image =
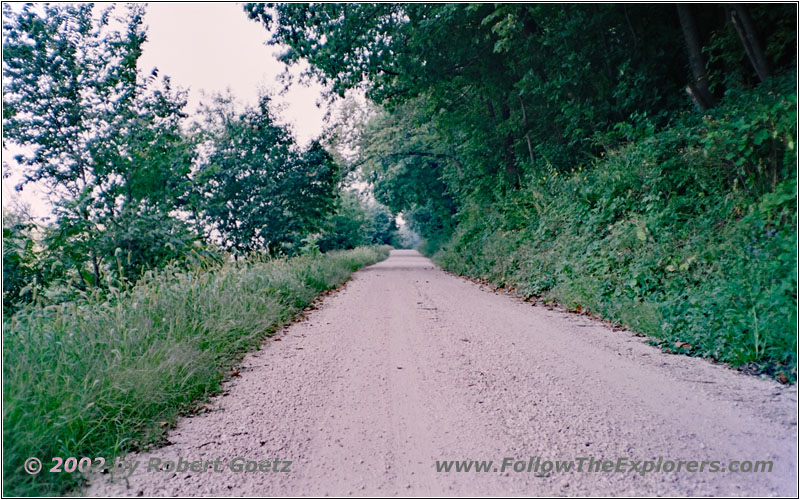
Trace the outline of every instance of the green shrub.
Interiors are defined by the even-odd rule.
[[[35,251],[35,242],[30,233],[33,225],[24,223],[12,223],[7,227],[3,227],[3,315],[10,314],[17,310],[21,302],[31,301],[36,284],[41,280],[41,274],[37,266],[37,255]]]

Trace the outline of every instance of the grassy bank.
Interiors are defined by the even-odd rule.
[[[80,485],[78,474],[44,472],[32,477],[21,468],[26,457],[37,456],[47,465],[52,457],[109,457],[156,442],[163,435],[166,425],[219,389],[221,381],[241,354],[256,347],[265,337],[290,320],[321,293],[342,283],[357,269],[388,257],[388,246],[277,260],[244,262],[196,272],[167,271],[144,277],[136,286],[107,302],[87,301],[23,310],[4,321],[3,447],[4,496],[62,494]]]
[[[668,349],[710,358],[768,373],[782,379],[796,380],[797,302],[796,83],[788,76],[754,91],[729,95],[720,107],[702,117],[688,115],[661,132],[642,127],[619,130],[632,138],[625,148],[604,152],[586,168],[576,170],[566,179],[552,171],[529,180],[525,188],[492,204],[468,207],[462,214],[455,234],[434,257],[446,269],[516,289],[523,294],[557,302],[569,308],[587,310],[648,335]]]

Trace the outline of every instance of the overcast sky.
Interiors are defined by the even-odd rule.
[[[248,19],[240,3],[209,3],[151,3],[147,8],[145,23],[148,27],[148,38],[139,61],[141,70],[147,74],[154,67],[159,68],[159,74],[171,76],[173,84],[190,89],[189,111],[195,110],[201,99],[201,91],[216,92],[230,88],[235,96],[244,103],[255,104],[260,88],[271,89],[276,95],[283,87],[275,78],[284,71],[284,66],[274,57],[279,48],[264,45],[269,35],[264,26]],[[290,125],[298,141],[303,144],[318,136],[322,129],[325,109],[317,107],[321,90],[319,86],[306,87],[295,85],[285,95],[274,98],[284,107],[280,117]],[[50,213],[42,192],[29,185],[21,194],[22,200],[28,203],[34,216],[41,217]],[[20,177],[17,172],[9,179],[3,179],[3,206],[11,204],[16,194],[13,189]]]
[[[275,78],[284,71],[284,66],[274,57],[279,48],[264,45],[269,35],[262,24],[249,20],[240,3],[150,3],[147,9],[148,40],[140,61],[140,68],[145,71],[156,66],[162,75],[169,75],[175,83],[191,89],[190,108],[200,101],[200,91],[222,91],[229,87],[240,100],[254,104],[260,87],[272,89],[277,93],[281,87]],[[291,124],[297,139],[302,145],[320,134],[325,111],[316,106],[321,90],[318,86],[306,87],[295,85],[285,96],[275,98],[285,104],[284,119]]]

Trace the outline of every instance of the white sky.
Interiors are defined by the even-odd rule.
[[[278,48],[264,45],[269,35],[262,24],[249,20],[240,3],[207,3],[151,3],[147,8],[145,23],[148,27],[148,38],[138,65],[146,75],[156,66],[160,76],[169,75],[174,85],[190,89],[188,111],[193,112],[201,100],[201,91],[210,92],[224,91],[228,87],[240,101],[246,104],[255,104],[260,89],[269,89],[275,96],[275,101],[282,106],[281,119],[290,125],[299,143],[306,144],[321,133],[326,108],[317,106],[322,88],[317,85],[308,87],[295,85],[283,96],[276,95],[282,88],[276,77],[284,71],[284,66],[275,58]],[[49,215],[49,205],[41,191],[30,185],[20,193],[14,193],[14,187],[22,176],[12,168],[10,179],[3,179],[3,206],[12,206],[17,196],[30,206],[32,216],[41,217]],[[14,164],[13,158],[4,158],[4,163]]]
[[[148,39],[139,62],[141,70],[148,72],[153,67],[157,67],[162,75],[169,75],[175,83],[190,90],[190,110],[200,102],[200,90],[211,92],[230,88],[238,99],[249,104],[255,104],[259,88],[272,89],[276,94],[282,87],[275,78],[284,71],[284,65],[275,58],[279,48],[265,45],[268,33],[262,24],[249,20],[240,3],[170,3],[149,3],[145,20],[148,27]],[[297,140],[303,145],[321,133],[325,109],[317,107],[321,90],[319,86],[306,87],[295,84],[285,96],[276,96],[277,101],[285,105],[282,119],[291,124]]]

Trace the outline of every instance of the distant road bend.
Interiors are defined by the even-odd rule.
[[[319,308],[279,334],[280,342],[270,341],[244,361],[242,368],[204,413],[181,420],[164,447],[129,459],[142,461],[129,479],[95,478],[87,494],[123,496],[205,495],[240,496],[451,496],[628,495],[715,496],[797,496],[797,455],[796,388],[753,377],[699,359],[665,354],[629,332],[615,331],[586,317],[535,306],[443,272],[416,251],[397,250],[387,260],[360,271],[343,290],[326,298]],[[607,460],[697,462],[772,462],[772,472],[591,472],[561,471],[500,470],[506,457],[529,464],[531,456],[543,461]],[[218,458],[292,461],[290,472],[146,472],[149,458],[214,461]],[[488,472],[436,472],[436,461],[493,461]]]

